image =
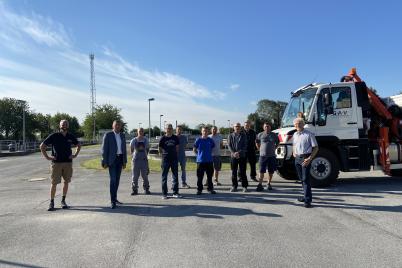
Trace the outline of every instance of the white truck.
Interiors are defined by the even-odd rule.
[[[402,175],[402,116],[402,109],[396,105],[388,105],[366,86],[364,82],[343,82],[332,84],[309,84],[291,93],[292,96],[284,112],[281,124],[281,128],[274,131],[278,134],[280,144],[276,152],[278,164],[278,174],[285,179],[297,179],[292,152],[292,137],[295,130],[292,122],[297,116],[298,112],[302,112],[306,123],[305,128],[314,133],[319,145],[319,151],[311,164],[311,175],[312,185],[316,187],[322,186],[328,186],[334,183],[338,177],[340,171],[344,172],[355,171],[366,171],[374,169],[381,169],[386,174],[392,176]]]

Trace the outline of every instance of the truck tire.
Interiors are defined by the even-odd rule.
[[[311,178],[311,183],[312,187],[327,187],[336,182],[339,174],[339,163],[337,158],[334,153],[329,150],[325,148],[320,148],[316,156],[311,163],[311,168],[310,172]]]
[[[277,172],[279,176],[287,180],[298,180],[298,177],[295,168],[283,167],[278,167]]]
[[[395,170],[391,170],[391,176],[394,177],[402,177],[402,169],[393,169]]]

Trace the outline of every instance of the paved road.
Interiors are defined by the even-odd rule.
[[[223,173],[224,186],[219,187],[217,196],[204,195],[196,197],[194,189],[180,191],[186,197],[181,200],[161,200],[159,174],[151,174],[151,196],[130,196],[129,173],[124,173],[118,198],[126,204],[113,212],[108,207],[108,178],[106,172],[81,169],[78,162],[93,157],[96,149],[84,149],[74,166],[75,173],[68,198],[71,209],[47,212],[49,179],[48,163],[37,154],[19,157],[0,158],[0,266],[27,267],[280,267],[402,267],[402,179],[392,179],[375,172],[342,174],[342,180],[335,188],[314,190],[314,208],[307,210],[294,201],[299,194],[300,185],[275,177],[275,191],[269,192],[229,193],[229,173]],[[190,173],[189,182],[195,186],[195,175]],[[60,195],[55,202],[59,206]]]

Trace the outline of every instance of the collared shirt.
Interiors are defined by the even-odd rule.
[[[311,154],[312,150],[313,147],[317,147],[318,145],[314,134],[309,131],[305,129],[303,131],[299,132],[296,131],[293,135],[293,147],[295,151],[294,153],[297,155],[307,154]]]
[[[122,142],[120,134],[121,133],[117,133],[113,131],[114,132],[117,146],[117,153],[118,155],[122,154]]]
[[[247,148],[247,138],[244,132],[236,133],[234,132],[229,135],[228,146],[231,153],[239,152],[240,153],[240,157],[244,157],[246,156]]]
[[[72,153],[71,146],[74,145],[78,145],[79,143],[78,141],[72,134],[68,133],[64,136],[61,132],[57,132],[50,135],[45,139],[43,143],[48,146],[51,145],[52,147],[52,154],[56,159],[51,161],[54,162],[72,162],[71,155],[72,157]]]

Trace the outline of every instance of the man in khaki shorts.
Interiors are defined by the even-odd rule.
[[[72,159],[77,157],[80,150],[81,146],[76,138],[72,134],[68,133],[69,124],[67,120],[60,120],[60,131],[52,134],[47,137],[42,143],[40,147],[42,154],[47,160],[52,161],[51,168],[51,186],[50,195],[51,197],[49,206],[48,211],[54,211],[54,200],[56,189],[57,184],[61,183],[61,179],[63,176],[64,183],[63,190],[63,194],[61,203],[61,207],[65,209],[69,208],[65,200],[66,198],[69,182],[70,184],[73,171],[72,166]],[[47,146],[52,146],[52,156],[48,156],[46,150]],[[73,155],[71,148],[73,144],[77,146],[75,153]]]

